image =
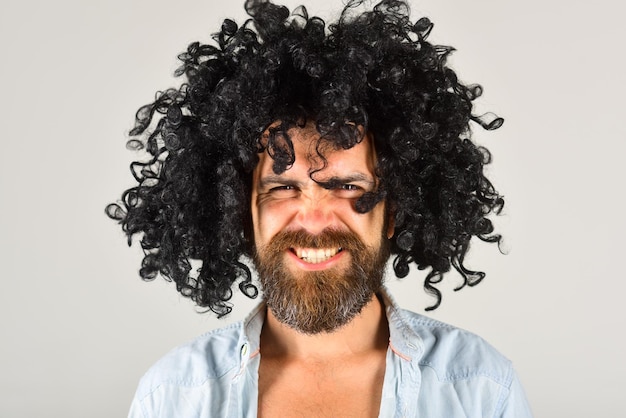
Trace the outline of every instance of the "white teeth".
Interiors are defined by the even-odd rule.
[[[340,248],[326,248],[322,249],[304,248],[293,248],[295,254],[301,259],[309,263],[314,264],[320,263],[325,261],[329,259],[335,255],[340,251]]]

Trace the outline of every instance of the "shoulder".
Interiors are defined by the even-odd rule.
[[[446,416],[487,416],[510,417],[532,417],[525,395],[510,361],[484,339],[470,332],[418,314],[399,309],[398,315],[405,324],[405,335],[410,336],[409,344],[415,347],[416,356],[415,361],[419,367],[421,378],[420,398],[427,401],[419,403],[418,409],[425,415],[432,413],[433,404],[445,408]]]
[[[490,344],[479,336],[470,332],[410,311],[400,309],[399,314],[413,333],[421,350],[419,361],[420,367],[430,367],[440,381],[454,381],[479,377],[487,378],[501,385],[508,387],[511,383],[514,376],[511,362]]]
[[[161,386],[174,385],[178,387],[200,387],[210,380],[220,379],[234,370],[238,370],[240,361],[239,350],[243,327],[242,322],[238,322],[209,332],[198,337],[191,341],[172,350],[153,365],[142,378],[139,384],[136,396],[140,398],[151,393]]]

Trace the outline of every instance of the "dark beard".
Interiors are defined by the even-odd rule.
[[[327,230],[318,235],[312,235],[304,231],[289,231],[279,233],[265,246],[256,250],[254,261],[264,293],[264,299],[274,315],[280,322],[302,333],[311,334],[334,331],[352,320],[372,298],[382,285],[385,268],[389,255],[389,241],[382,236],[380,248],[368,248],[354,233],[332,230]],[[295,273],[284,264],[287,251],[294,247],[309,248],[342,248],[351,259],[348,267],[343,269],[336,267],[320,271],[302,271]]]

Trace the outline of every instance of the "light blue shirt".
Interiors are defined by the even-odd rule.
[[[510,362],[478,336],[432,319],[398,308],[384,289],[381,295],[386,308],[390,337],[379,417],[422,417],[445,418],[463,417],[524,418],[532,416],[522,388]],[[261,303],[245,320],[210,332],[172,351],[154,365],[142,378],[131,406],[129,418],[178,418],[255,417],[257,412],[259,355],[260,334],[265,317],[266,307]]]

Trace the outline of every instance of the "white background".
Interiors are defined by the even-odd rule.
[[[8,1],[0,5],[0,204],[0,417],[124,417],[140,375],[169,349],[205,331],[243,317],[253,303],[237,303],[234,313],[225,320],[199,314],[163,280],[147,284],[136,276],[141,256],[137,246],[128,249],[120,229],[104,216],[103,208],[133,183],[127,167],[134,155],[124,147],[136,108],[152,100],[154,92],[180,83],[171,76],[178,63],[174,57],[193,40],[207,41],[224,17],[243,18],[242,1],[209,0]],[[486,90],[478,108],[495,111],[507,120],[503,128],[491,134],[476,128],[476,140],[493,151],[494,162],[489,169],[494,182],[508,200],[504,214],[497,222],[510,254],[502,256],[494,246],[475,245],[469,266],[487,270],[487,279],[477,287],[445,294],[443,304],[432,316],[476,332],[514,361],[537,417],[623,417],[626,364],[623,251],[625,234],[624,209],[625,100],[624,9],[618,1],[567,1],[425,0],[413,4],[413,18],[427,14],[436,24],[431,40],[458,48],[451,61],[464,82],[480,82]],[[421,289],[422,276],[416,272],[399,283],[388,279],[402,305],[420,313],[431,301]],[[309,13],[327,17],[340,8],[340,0],[309,3]],[[458,282],[459,276],[449,275],[447,291]]]

